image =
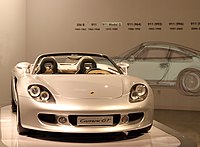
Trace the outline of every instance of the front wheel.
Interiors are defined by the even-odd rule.
[[[186,69],[179,73],[178,77],[177,78],[176,87],[179,92],[184,95],[199,96],[200,94],[200,71],[196,69],[190,68],[188,69]]]
[[[13,113],[17,112],[17,107],[13,99],[11,99],[11,108]]]
[[[19,108],[18,106],[17,111],[17,130],[20,135],[27,135],[28,133],[28,129],[23,128],[21,124],[21,120]]]
[[[15,97],[14,92],[13,86],[13,82],[11,80],[11,106],[12,112],[17,112],[17,106],[14,100]]]

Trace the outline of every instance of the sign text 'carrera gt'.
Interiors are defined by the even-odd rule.
[[[77,125],[80,125],[78,126],[83,125],[113,125],[113,117],[111,116],[102,116],[98,117],[96,116],[92,117],[94,116],[84,117],[81,116],[77,118]]]

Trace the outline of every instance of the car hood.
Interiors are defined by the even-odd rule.
[[[72,75],[74,76],[68,75],[42,75],[37,77],[41,82],[45,84],[50,91],[55,91],[52,93],[56,94],[55,93],[61,96],[61,97],[70,98],[117,98],[122,96],[123,90],[123,84],[122,79],[120,76],[114,75]]]

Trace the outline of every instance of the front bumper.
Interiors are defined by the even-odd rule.
[[[89,99],[79,100],[81,99],[73,100],[68,99],[67,102],[62,101],[55,104],[47,104],[38,102],[28,97],[23,97],[21,96],[19,100],[20,111],[21,123],[22,127],[29,129],[44,131],[55,132],[78,133],[97,133],[118,132],[136,130],[142,129],[149,126],[153,124],[153,101],[151,97],[141,102],[136,103],[132,103],[128,102],[127,98],[109,99],[103,100],[95,99],[93,100]],[[81,126],[77,125],[76,118],[80,116],[94,116],[98,117],[107,116],[112,116],[115,121],[113,125],[105,126]],[[63,124],[57,121],[60,116],[64,116],[67,120],[67,122]],[[124,123],[123,118],[124,116],[128,116],[129,120]]]

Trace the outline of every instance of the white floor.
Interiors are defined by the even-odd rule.
[[[10,105],[0,108],[0,131],[1,132],[0,137],[1,137],[0,146],[17,147],[73,147],[103,147],[108,147],[106,146],[113,147],[134,147],[132,146],[139,147],[177,147],[181,145],[179,139],[169,134],[154,126],[152,128],[149,133],[142,135],[135,136],[129,137],[122,133],[112,134],[107,135],[103,134],[90,135],[82,134],[70,134],[72,135],[67,134],[53,133],[35,132],[31,135],[27,136],[18,135],[16,125],[16,115],[11,112],[11,106]]]

